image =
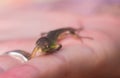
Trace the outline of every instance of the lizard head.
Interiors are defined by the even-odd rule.
[[[49,48],[50,43],[47,37],[43,37],[39,38],[36,42],[37,47],[39,47],[43,52],[44,50],[44,52],[48,50]]]

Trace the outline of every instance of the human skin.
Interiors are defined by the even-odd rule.
[[[33,10],[29,10],[17,11],[11,10],[14,12],[8,12],[10,16],[7,17],[7,13],[3,13],[5,14],[0,16],[2,16],[0,25],[0,36],[1,34],[0,41],[1,39],[0,48],[1,53],[12,50],[17,49],[28,51],[30,54],[34,46],[35,40],[39,37],[39,33],[49,31],[58,28],[62,27],[69,26],[76,28],[83,26],[84,30],[80,32],[80,34],[79,35],[93,38],[92,40],[90,39],[82,38],[83,44],[80,39],[79,41],[73,38],[65,39],[60,43],[64,46],[63,47],[60,51],[56,52],[53,54],[43,56],[34,58],[25,63],[24,63],[7,55],[2,55],[0,58],[0,78],[119,78],[120,76],[119,62],[120,54],[119,55],[120,48],[119,50],[120,45],[119,38],[120,40],[119,31],[120,27],[119,18],[107,14],[105,15],[91,16],[87,17],[79,15],[67,13],[65,12],[44,12]],[[14,3],[14,0],[10,0],[13,1]],[[18,5],[15,6],[19,7]],[[13,5],[13,3],[10,4]],[[38,36],[37,38],[35,37]]]
[[[41,34],[42,30],[40,29],[45,29],[45,31],[49,31],[56,28],[63,27],[67,25],[77,28],[81,26],[85,27],[84,28],[79,34],[80,36],[91,37],[92,39],[81,38],[83,42],[80,40],[73,39],[75,38],[64,39],[61,43],[64,47],[59,51],[52,54],[34,58],[25,63],[21,63],[21,62],[15,59],[5,55],[1,56],[0,60],[1,64],[0,63],[1,71],[0,78],[119,78],[120,76],[119,57],[120,59],[119,51],[120,51],[119,47],[120,43],[119,41],[120,37],[119,34],[119,30],[120,26],[119,19],[112,16],[106,15],[95,16],[87,17],[76,16],[76,15],[66,13],[49,12],[51,13],[46,12],[48,13],[41,13],[41,16],[46,16],[41,18],[38,20],[44,21],[41,19],[45,19],[44,22],[41,22],[39,27],[39,31]],[[29,51],[31,54],[32,49],[33,49],[36,38],[32,38],[28,39],[17,39],[5,41],[0,44],[0,48],[1,46],[3,52],[15,49],[20,49]],[[43,27],[42,26],[43,24],[47,22],[47,26]],[[55,24],[54,19],[57,20]],[[53,17],[53,20],[49,19]],[[36,26],[34,30],[38,28]],[[10,62],[7,64],[6,66],[6,62]],[[15,61],[13,62],[10,61]]]

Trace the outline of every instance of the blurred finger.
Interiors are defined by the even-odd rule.
[[[13,50],[15,51],[10,51],[5,53],[0,56],[0,60],[1,64],[0,62],[0,70],[1,68],[0,72],[1,70],[2,72],[14,67],[23,63],[29,60],[29,58],[30,54],[24,51],[20,50]]]

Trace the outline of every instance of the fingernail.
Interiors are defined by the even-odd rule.
[[[24,63],[24,62],[28,61],[28,58],[29,54],[26,54],[28,53],[20,50],[13,50],[15,51],[11,51],[7,52],[0,56],[0,65],[1,71],[0,69],[1,73],[3,71],[5,71],[9,69]],[[3,69],[3,70],[2,71],[2,69]]]
[[[9,51],[5,53],[5,54],[9,55],[14,58],[20,60],[21,62],[25,62],[29,60],[30,58],[30,54],[28,52],[21,50],[12,50],[14,51]]]

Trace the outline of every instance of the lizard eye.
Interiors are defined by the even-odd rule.
[[[45,48],[48,48],[48,43],[46,41],[44,44]]]

